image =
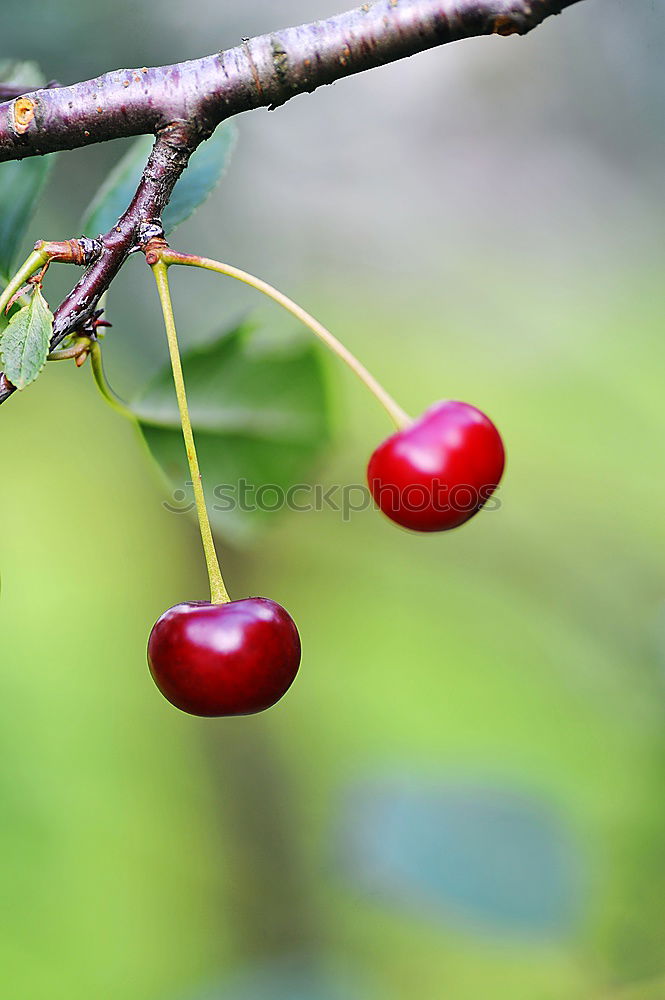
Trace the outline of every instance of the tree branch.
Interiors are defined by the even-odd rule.
[[[151,69],[119,70],[69,87],[54,86],[18,96],[18,89],[6,92],[16,97],[0,105],[0,162],[84,146],[116,138],[155,132],[158,138],[132,202],[115,227],[100,239],[104,249],[56,311],[52,347],[91,320],[99,300],[130,253],[161,232],[160,216],[192,152],[226,119],[241,112],[260,107],[276,108],[291,98],[337,80],[443,44],[474,36],[494,34],[525,34],[546,19],[581,0],[371,0],[360,7],[332,18],[245,40],[238,47],[196,60]],[[0,372],[0,404],[15,390]]]
[[[70,149],[115,138],[155,132],[177,120],[193,123],[201,138],[206,138],[222,120],[238,113],[263,106],[275,108],[300,93],[314,91],[317,87],[435,46],[473,36],[493,34],[525,34],[548,17],[581,0],[373,0],[355,10],[327,19],[246,40],[238,47],[193,61],[150,69],[120,70],[71,86],[39,90],[0,105],[0,161]]]

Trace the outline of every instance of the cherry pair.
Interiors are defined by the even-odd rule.
[[[300,664],[300,643],[296,625],[282,606],[262,597],[224,603],[184,603],[171,608],[156,623],[149,638],[148,655],[153,679],[166,698],[183,711],[200,716],[230,716],[259,712],[275,704],[291,686]],[[452,529],[468,520],[480,509],[498,486],[504,467],[504,449],[497,428],[481,411],[466,403],[450,401],[436,403],[419,419],[403,427],[381,444],[372,455],[368,467],[368,482],[377,505],[389,518],[403,527],[426,532]]]

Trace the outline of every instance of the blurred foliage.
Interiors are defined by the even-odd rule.
[[[329,432],[325,386],[317,349],[302,337],[285,342],[266,337],[244,323],[211,341],[185,353],[182,358],[190,411],[201,462],[211,522],[221,539],[240,545],[255,541],[263,528],[275,520],[272,511],[285,507],[284,499],[290,487],[303,482],[327,440]],[[176,513],[193,510],[193,495],[170,364],[164,365],[132,402],[146,444],[172,486]]]
[[[364,975],[337,970],[319,959],[289,957],[246,970],[196,995],[190,1000],[374,1000],[377,996]]]
[[[499,316],[515,317],[501,292],[485,305],[493,321],[451,315],[444,332],[422,298],[407,314],[374,306],[374,326],[363,317],[361,290],[338,311],[319,294],[322,309],[394,386],[404,371],[399,332],[410,323],[412,356],[429,355],[407,397],[430,401],[449,384],[488,409],[506,433],[510,463],[499,512],[483,512],[462,532],[426,540],[397,531],[368,510],[344,525],[334,512],[292,515],[268,536],[255,556],[224,557],[233,596],[261,591],[284,603],[301,624],[304,669],[288,698],[270,714],[220,725],[184,718],[156,697],[143,659],[146,634],[157,615],[177,599],[203,597],[206,587],[195,531],[187,519],[168,512],[129,427],[100,404],[83,371],[56,369],[3,411],[3,455],[12,475],[2,490],[3,566],[2,830],[8,905],[0,961],[16,997],[63,996],[185,997],[212,978],[223,984],[242,955],[259,964],[295,950],[324,955],[333,969],[352,963],[387,998],[491,995],[522,1000],[603,1000],[615,983],[646,979],[662,971],[662,920],[665,738],[662,661],[662,471],[652,461],[665,431],[655,392],[663,357],[656,283],[635,279],[610,301],[602,288],[558,303],[569,323],[568,338],[532,344],[527,365],[492,350]],[[489,791],[521,786],[561,816],[578,847],[587,894],[575,925],[553,940],[477,930],[448,906],[435,920],[339,870],[339,806],[371,766],[387,773],[481,785]],[[357,481],[372,442],[387,429],[380,413],[344,375],[348,430],[324,473],[324,483]],[[533,275],[531,316],[536,324],[548,294]],[[616,476],[618,454],[631,456],[630,475]],[[653,359],[647,370],[630,364],[637,350]],[[56,413],[62,429],[55,438],[49,433]],[[483,861],[491,869],[494,852],[488,843]]]
[[[535,798],[513,790],[419,780],[417,773],[370,779],[360,782],[345,805],[339,843],[340,867],[346,878],[395,904],[489,930],[497,935],[517,933],[523,936],[547,939],[568,936],[580,905],[580,871],[584,866],[574,841],[566,832],[559,818]]]

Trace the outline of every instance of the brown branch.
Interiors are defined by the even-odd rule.
[[[55,312],[51,351],[67,336],[77,330],[83,330],[94,317],[99,299],[108,288],[130,253],[153,238],[163,235],[161,215],[168,202],[174,185],[186,166],[192,151],[197,144],[187,123],[176,123],[161,131],[157,138],[137,190],[127,210],[110,231],[94,243],[102,248],[76,285]],[[0,372],[0,404],[15,392],[15,386]]]
[[[527,33],[548,17],[581,0],[372,0],[359,8],[325,20],[249,39],[238,47],[200,59],[162,67],[120,70],[72,86],[39,90],[0,105],[0,161],[79,147],[115,138],[155,132],[177,120],[189,121],[205,139],[224,118],[261,106],[277,107],[296,95],[340,79],[435,46],[478,35]]]
[[[581,0],[371,0],[358,8],[331,18],[242,41],[238,47],[197,60],[150,69],[120,70],[68,87],[50,86],[0,104],[0,162],[72,148],[117,138],[155,132],[157,140],[134,198],[114,229],[102,237],[103,251],[56,311],[52,347],[91,319],[99,300],[130,253],[161,232],[160,216],[192,152],[224,120],[241,112],[260,107],[276,108],[295,96],[350,75],[468,36],[526,34],[546,18]],[[0,372],[0,404],[15,390]]]
[[[190,126],[185,122],[172,124],[159,133],[137,190],[128,208],[113,228],[100,239],[103,249],[99,257],[86,271],[76,286],[56,311],[54,318],[54,329],[51,345],[53,349],[68,333],[81,327],[94,311],[101,296],[107,289],[129,254],[156,236],[163,235],[161,215],[168,202],[175,183],[187,165],[191,152],[197,145]]]

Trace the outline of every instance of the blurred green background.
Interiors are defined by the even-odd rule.
[[[508,447],[500,510],[483,512],[465,528],[442,537],[406,535],[368,510],[344,522],[332,511],[280,515],[252,550],[221,552],[232,595],[265,594],[285,604],[300,626],[304,652],[301,674],[286,699],[264,716],[202,721],[180,715],[156,693],[145,664],[145,644],[151,624],[171,603],[206,597],[204,568],[194,523],[165,509],[170,493],[155,474],[133,429],[99,400],[86,367],[56,366],[2,409],[0,763],[0,964],[5,995],[13,1000],[408,1000],[480,1000],[655,1000],[665,995],[665,586],[662,185],[665,11],[654,3],[587,0],[524,39],[482,39],[447,47],[241,119],[238,149],[225,181],[173,242],[180,248],[229,259],[284,287],[344,339],[413,413],[441,397],[467,398],[495,418]],[[240,37],[334,12],[325,0],[239,3],[85,4],[76,0],[5,0],[0,56],[39,59],[46,75],[68,83],[112,68],[175,61],[236,43]],[[128,397],[167,357],[154,289],[142,261],[131,260],[110,295],[106,362],[113,386]],[[323,484],[361,482],[369,452],[389,430],[380,410],[346,371],[324,360],[336,434],[316,472]],[[184,344],[200,343],[250,309],[277,337],[293,326],[246,290],[209,276],[178,274],[173,284]],[[70,237],[91,195],[127,146],[119,142],[58,156],[49,188],[28,239]],[[47,278],[53,305],[74,276],[64,267]]]

